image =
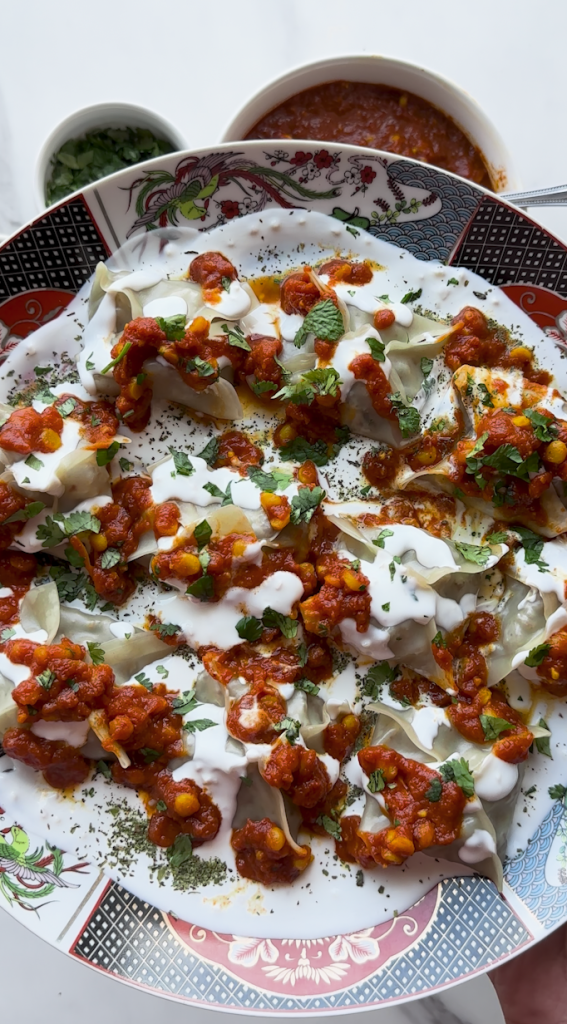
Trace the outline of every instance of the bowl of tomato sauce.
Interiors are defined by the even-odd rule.
[[[316,141],[358,145],[412,158],[447,170],[495,192],[514,190],[520,186],[510,155],[501,136],[476,101],[463,89],[435,72],[407,62],[377,55],[357,55],[323,59],[291,70],[254,95],[234,117],[224,132],[222,141],[230,142],[255,139]]]

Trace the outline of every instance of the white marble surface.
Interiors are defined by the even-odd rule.
[[[99,0],[94,6],[67,0],[28,0],[18,3],[0,0],[0,234],[12,223],[35,216],[32,187],[35,159],[44,138],[61,119],[80,106],[117,98],[151,106],[183,129],[191,146],[204,146],[216,141],[235,110],[266,81],[298,63],[337,53],[380,52],[421,63],[457,80],[477,98],[504,136],[526,187],[567,181],[567,134],[564,129],[564,43],[567,26],[567,7],[554,0],[518,0],[513,4],[489,0],[465,0],[448,5],[445,0],[407,0],[402,4],[360,0],[351,5],[340,0],[292,0],[279,5],[263,0],[218,0],[207,6],[192,0],[161,0],[159,6],[146,0]],[[2,912],[0,919],[2,1014],[27,1023],[40,1017],[63,1024],[93,1024],[109,1014],[118,1020],[146,1022],[164,1013],[169,1024],[189,1020],[222,1024],[220,1014],[161,1002],[145,993],[127,988],[59,954]],[[501,1024],[503,1018],[489,981],[482,977],[436,997],[380,1012],[380,1024]],[[567,238],[567,209],[537,212],[537,219],[560,237]],[[33,962],[33,976],[24,964]]]

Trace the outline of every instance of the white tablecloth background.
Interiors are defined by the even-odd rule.
[[[188,0],[136,0],[98,0],[90,5],[76,0],[0,0],[0,221],[22,222],[36,216],[32,187],[35,160],[44,138],[61,119],[83,105],[118,99],[145,105],[163,114],[183,130],[191,147],[214,144],[238,107],[263,84],[295,64],[338,53],[384,53],[428,66],[457,81],[479,101],[504,137],[514,157],[524,187],[567,182],[567,131],[565,115],[565,41],[567,34],[567,6],[552,0],[506,2],[502,0],[403,0],[293,0],[277,5],[271,0],[217,0],[209,4]],[[18,1017],[25,1024],[39,1016],[65,1024],[94,1024],[110,1014],[120,1020],[148,1021],[164,1014],[170,1024],[205,1015],[201,1011],[156,1001],[154,997],[122,987],[51,950],[3,913],[0,917],[0,968],[3,1019]],[[499,1023],[486,980],[457,988],[444,1007],[426,1002],[381,1013],[381,1024],[431,1020]],[[567,238],[567,210],[533,211],[537,219],[560,237]]]

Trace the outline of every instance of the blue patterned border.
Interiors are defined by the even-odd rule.
[[[567,885],[553,887],[545,877],[546,866],[552,844],[565,811],[563,804],[559,801],[551,810],[535,833],[523,852],[506,864],[505,871],[506,880],[518,897],[532,912],[546,929],[551,929],[565,919],[567,904]]]
[[[446,261],[483,199],[483,195],[479,190],[465,182],[441,173],[430,167],[401,160],[389,163],[388,170],[391,177],[402,185],[425,189],[438,195],[442,201],[442,207],[439,213],[426,220],[406,221],[400,224],[383,224],[368,229],[370,233],[408,250],[417,258],[428,261],[435,259]]]
[[[116,884],[112,884],[70,952],[94,966],[134,983],[192,1002],[261,1014],[269,1012],[313,1013],[381,1004],[432,990],[487,967],[529,942],[531,937],[492,884],[478,875],[445,880],[441,885],[441,897],[435,918],[423,936],[414,946],[387,962],[384,967],[363,981],[338,992],[299,997],[291,991],[284,995],[269,993],[244,982],[221,967],[202,960],[187,949],[170,929],[163,915]]]

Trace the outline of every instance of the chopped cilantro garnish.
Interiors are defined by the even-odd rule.
[[[168,141],[158,137],[148,128],[96,128],[77,138],[68,139],[53,156],[48,179],[45,186],[46,205],[57,203],[74,191],[83,190],[87,184],[122,169],[171,152],[175,147]]]
[[[494,469],[505,474],[514,476],[525,481],[529,480],[529,474],[537,472],[539,465],[539,457],[537,452],[533,452],[524,460],[516,446],[509,444],[500,445],[495,452],[482,458],[483,465]]]
[[[247,615],[242,617],[236,624],[235,628],[240,638],[252,642],[257,641],[260,637],[263,630],[262,621],[256,617],[251,615]]]
[[[463,758],[459,758],[447,762],[439,767],[439,772],[445,782],[452,781],[457,783],[467,797],[472,797],[474,794],[474,781],[467,761]]]
[[[443,784],[441,779],[437,778],[433,778],[431,781],[430,786],[425,795],[426,799],[435,803],[440,801],[443,789]]]
[[[156,750],[152,748],[146,747],[141,747],[140,752],[143,756],[146,764],[150,764],[155,762],[162,756],[162,752]]]
[[[384,550],[385,546],[385,540],[390,537],[394,536],[394,532],[387,528],[383,528],[377,538],[373,539],[372,544]]]
[[[303,677],[298,680],[294,680],[294,688],[305,692],[312,695],[318,695],[320,687],[318,686],[306,677]]]
[[[64,554],[66,558],[73,567],[78,568],[83,568],[85,563],[84,557],[74,548],[70,544],[65,550]]]
[[[194,529],[193,534],[199,550],[207,545],[210,541],[212,534],[212,528],[206,519],[200,522]]]
[[[311,461],[318,467],[326,466],[331,459],[335,456],[340,448],[340,443],[332,446],[330,450],[325,441],[319,440],[312,444],[302,437],[297,437],[280,449],[280,453],[283,459],[287,461],[292,461],[302,463],[306,461]]]
[[[266,628],[274,628],[279,629],[285,638],[290,639],[294,638],[297,634],[298,626],[298,620],[282,613],[278,612],[268,606],[264,611],[262,619],[263,623]]]
[[[295,336],[294,343],[297,348],[302,347],[310,333],[314,333],[316,337],[326,341],[335,342],[344,334],[345,328],[341,311],[329,298],[316,304],[307,314],[301,327]]]
[[[195,709],[200,703],[196,698],[193,690],[189,691],[185,691],[173,700],[172,707],[176,714],[183,716]]]
[[[422,288],[420,288],[415,291],[409,291],[404,295],[400,301],[404,304],[410,303],[415,301],[422,296]]]
[[[179,475],[190,477],[194,472],[194,467],[186,453],[179,451],[172,447],[169,447],[169,451],[173,459],[175,470]]]
[[[45,504],[41,501],[30,502],[24,509],[21,509],[11,515],[0,524],[5,525],[11,523],[21,521],[26,521],[36,516],[45,508]]]
[[[214,582],[211,576],[205,574],[188,586],[185,593],[198,599],[202,602],[206,602],[210,600],[214,593]]]
[[[135,680],[148,691],[153,691],[153,684],[147,675],[142,671],[134,676]]]
[[[203,450],[199,454],[198,456],[206,461],[207,465],[212,466],[216,462],[220,445],[220,440],[217,438],[211,438]]]
[[[514,532],[518,534],[524,551],[524,556],[526,564],[533,564],[537,565],[540,571],[546,571],[549,565],[540,557],[542,553],[544,545],[544,540],[532,531],[524,527],[514,526]]]
[[[371,697],[374,701],[378,698],[381,687],[385,684],[390,684],[397,678],[398,672],[396,667],[392,668],[387,661],[381,661],[370,668],[365,677],[362,685],[363,695]]]
[[[486,540],[489,544],[501,544],[506,543],[508,539],[508,535],[507,531],[497,531],[487,535]]]
[[[523,414],[531,421],[535,436],[540,442],[549,442],[556,438],[558,433],[558,426],[552,418],[541,413],[534,409],[524,409]]]
[[[196,371],[199,377],[206,377],[216,375],[217,371],[213,365],[209,361],[205,360],[198,356],[197,356],[186,359],[183,367],[186,373],[190,373]]]
[[[40,469],[44,467],[44,463],[39,459],[32,453],[25,459],[24,464],[35,471],[39,471]]]
[[[278,490],[285,490],[291,482],[292,476],[291,472],[276,468],[269,472],[267,472],[257,466],[248,466],[247,471],[249,477],[261,490],[273,493]]]
[[[456,542],[455,545],[456,548],[465,560],[482,566],[486,565],[492,553],[489,547],[461,542]]]
[[[302,522],[309,523],[315,511],[325,496],[325,491],[319,486],[315,486],[314,488],[302,487],[299,491],[297,495],[292,498],[291,505],[291,512],[290,521],[296,525]]]
[[[56,679],[55,673],[48,669],[43,671],[43,672],[36,676],[37,680],[40,684],[44,690],[49,690]]]
[[[60,513],[55,513],[52,517],[47,515],[45,523],[39,525],[36,531],[36,538],[43,541],[42,547],[47,548],[54,547],[67,538],[82,532],[100,533],[101,521],[89,511],[75,511],[66,516]]]
[[[479,383],[477,386],[478,390],[481,394],[482,397],[480,399],[482,405],[489,408],[494,408],[494,403],[492,399],[492,396],[487,386],[483,383]]]
[[[228,326],[226,323],[221,326],[222,331],[226,334],[229,345],[251,352],[251,347],[247,341],[241,328],[237,325]]]
[[[550,736],[542,736],[535,739],[535,746],[539,753],[552,759],[553,759],[550,745]],[[542,718],[539,719],[538,726],[549,731],[549,727],[546,721]]]
[[[193,856],[192,842],[190,837],[185,834],[177,836],[172,846],[165,851],[168,858],[172,869],[176,870],[181,868],[191,860]]]
[[[408,437],[420,431],[421,418],[418,410],[414,407],[405,403],[399,392],[394,393],[389,396],[391,403],[398,418],[399,427],[403,437]]]
[[[165,334],[168,341],[180,341],[184,339],[187,319],[185,314],[178,314],[167,318],[157,317],[155,318],[157,325]]]
[[[168,623],[156,622],[151,625],[150,629],[157,632],[162,636],[172,636],[179,632],[182,628],[178,625],[173,623]]]
[[[541,665],[545,658],[549,653],[551,646],[549,643],[543,643],[536,646],[530,650],[525,660],[525,665],[529,667],[537,667]]]
[[[382,769],[377,769],[370,774],[368,782],[368,790],[374,794],[381,792],[385,787],[385,778]]]
[[[76,406],[76,399],[70,397],[57,406],[57,410],[63,418],[67,418],[74,410]]]
[[[293,745],[299,736],[301,728],[301,722],[286,716],[284,719],[274,724],[274,728],[277,732],[284,733],[289,743]]]
[[[103,663],[105,659],[105,653],[101,646],[96,641],[90,642],[87,641],[87,647],[93,665],[97,666]]]
[[[501,733],[509,729],[514,729],[514,724],[502,718],[490,715],[480,714],[479,719],[480,723],[483,730],[484,736],[487,741],[495,741]]]
[[[195,732],[201,732],[217,725],[218,723],[210,719],[196,719],[185,722],[183,726],[183,730],[194,735]]]
[[[107,449],[98,449],[96,456],[97,465],[104,466],[108,464],[112,461],[119,449],[120,445],[119,441],[114,441]]]
[[[203,485],[203,489],[204,489],[213,496],[222,499],[222,506],[231,505],[233,504],[231,489],[232,487],[232,482],[229,482],[224,493],[215,483],[208,482]]]
[[[253,392],[257,395],[261,395],[270,392],[278,390],[278,385],[272,381],[259,381],[255,379],[248,382]]]
[[[342,835],[340,823],[327,815],[322,814],[315,820],[331,837],[338,841],[342,838]]]
[[[104,550],[101,555],[101,569],[109,569],[121,562],[121,555],[118,549],[110,547]]]
[[[370,336],[365,339],[370,349],[373,359],[379,362],[385,362],[385,348],[384,343],[380,340]]]
[[[338,373],[332,366],[324,368],[318,368],[304,373],[297,382],[284,385],[272,398],[277,399],[283,399],[296,404],[311,404],[317,396],[330,396],[335,397],[342,382]]]

